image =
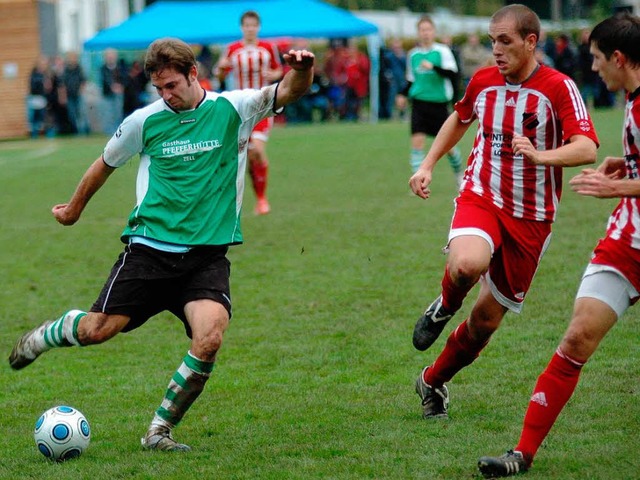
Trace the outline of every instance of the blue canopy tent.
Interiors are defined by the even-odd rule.
[[[210,0],[206,1],[158,1],[116,26],[103,30],[84,43],[85,50],[103,50],[107,48],[124,49],[143,49],[156,39],[169,36],[179,38],[190,44],[210,45],[227,43],[239,39],[241,34],[239,23],[240,16],[247,10],[255,10],[260,14],[262,22],[260,38],[294,37],[301,38],[342,38],[366,36],[371,63],[370,102],[372,119],[377,119],[378,103],[379,38],[377,26],[358,18],[349,12],[318,0]]]

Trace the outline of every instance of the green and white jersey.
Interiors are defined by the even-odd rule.
[[[220,93],[208,92],[194,110],[176,112],[161,99],[133,113],[124,120],[105,148],[103,155],[105,163],[113,168],[126,164],[135,154],[141,154],[136,186],[137,201],[122,235],[123,243],[133,236],[184,246],[237,244],[242,242],[240,219],[243,194],[248,141],[254,126],[261,120],[273,114],[276,84],[257,90],[239,90]]]
[[[448,71],[458,72],[458,67],[454,56],[449,47],[443,44],[435,43],[430,48],[420,47],[415,47],[408,52],[407,57],[407,64],[406,77],[408,81],[412,83],[409,93],[410,98],[424,101],[440,103],[446,103],[452,100],[453,96],[453,86],[450,80],[443,76],[433,69],[426,69],[420,65],[426,60],[436,66]]]

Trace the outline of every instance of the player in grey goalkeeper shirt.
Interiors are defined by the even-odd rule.
[[[257,122],[282,110],[285,105],[299,99],[312,84],[314,55],[306,50],[291,51],[283,56],[291,69],[279,83],[259,89],[219,93],[206,92],[198,83],[196,59],[190,47],[179,39],[164,38],[151,43],[146,53],[145,70],[161,98],[127,117],[107,144],[102,155],[89,167],[68,203],[53,206],[52,214],[63,225],[75,225],[89,201],[115,170],[139,153],[140,163],[136,185],[137,200],[121,237],[126,246],[116,262],[98,298],[88,312],[72,309],[56,320],[46,322],[19,338],[8,360],[13,369],[23,369],[44,352],[54,347],[83,346],[105,342],[120,332],[134,330],[160,311],[169,310],[182,321],[192,344],[171,380],[163,400],[141,442],[145,449],[185,452],[189,447],[173,440],[172,431],[201,392],[211,372],[231,315],[229,280],[230,267],[226,255],[228,246],[242,242],[240,223],[248,139]]]

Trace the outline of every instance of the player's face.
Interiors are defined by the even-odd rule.
[[[418,36],[421,44],[426,45],[430,45],[435,42],[436,31],[434,25],[428,21],[422,21],[418,26]]]
[[[536,44],[536,37],[533,33],[523,39],[517,31],[515,18],[508,16],[491,23],[489,29],[489,34],[492,44],[492,49],[495,62],[501,74],[511,83],[518,84],[525,80],[531,72],[530,69],[534,56]]]
[[[613,92],[623,88],[621,74],[622,70],[618,68],[618,58],[619,52],[615,51],[608,60],[604,53],[592,42],[590,46],[590,51],[593,56],[592,69],[595,72],[601,77],[608,90]]]
[[[248,17],[243,20],[241,28],[243,35],[243,39],[246,41],[254,41],[257,39],[258,33],[260,29],[260,25],[257,19],[252,17]]]
[[[194,66],[187,77],[173,69],[169,68],[151,74],[150,79],[157,92],[167,104],[175,110],[180,111],[194,109],[202,97],[202,91],[197,81],[197,68]]]

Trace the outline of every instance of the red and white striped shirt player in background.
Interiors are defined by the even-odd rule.
[[[448,239],[448,257],[439,295],[417,321],[412,341],[418,350],[427,350],[439,336],[448,320],[459,310],[466,295],[476,283],[481,282],[479,294],[469,316],[450,335],[443,350],[433,363],[423,369],[416,382],[416,391],[422,399],[422,413],[424,418],[447,417],[448,391],[445,383],[476,359],[508,311],[519,313],[541,258],[549,244],[552,226],[562,191],[562,168],[595,163],[598,140],[591,120],[575,83],[568,77],[551,68],[537,63],[535,55],[540,29],[539,17],[525,5],[514,4],[501,8],[491,18],[489,32],[495,65],[481,69],[471,79],[465,93],[441,129],[417,172],[410,179],[411,190],[421,198],[429,198],[433,169],[439,159],[456,145],[474,121],[478,121],[477,132],[455,208]]]
[[[216,68],[216,74],[222,81],[232,72],[234,89],[258,89],[279,80],[283,74],[283,70],[279,54],[276,46],[268,42],[257,39],[261,24],[259,14],[254,11],[246,11],[241,17],[240,22],[242,33],[242,39],[228,45]],[[255,213],[261,215],[269,213],[270,207],[266,194],[268,171],[268,160],[266,152],[266,145],[273,122],[273,116],[263,120],[256,125],[249,141],[248,151],[249,171],[256,197]]]

